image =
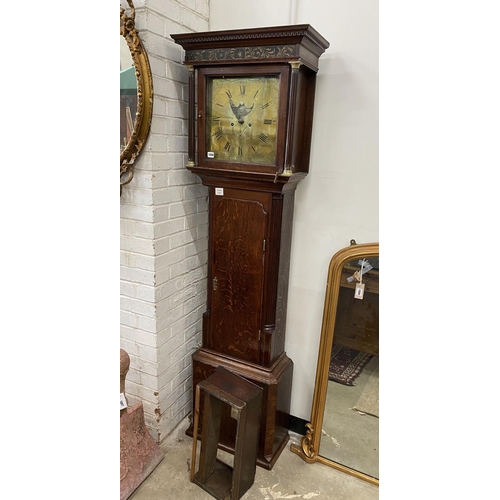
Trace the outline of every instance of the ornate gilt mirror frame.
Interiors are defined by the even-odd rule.
[[[344,267],[348,262],[359,259],[379,256],[379,243],[357,244],[351,239],[351,246],[340,250],[332,258],[329,265],[320,342],[313,400],[310,422],[306,424],[306,435],[302,438],[300,447],[292,443],[291,451],[299,455],[308,463],[318,462],[364,480],[375,485],[379,485],[379,480],[322,456],[319,453],[328,384],[328,376],[333,339],[342,272]]]
[[[152,75],[148,58],[138,32],[135,26],[135,10],[132,0],[126,0],[131,10],[130,15],[126,14],[124,9],[120,7],[120,34],[125,40],[129,48],[135,69],[135,73],[137,82],[137,110],[130,139],[124,148],[120,153],[120,191],[122,186],[129,183],[133,177],[133,167],[134,163],[141,151],[148,136],[150,129],[152,117],[153,103],[153,96]]]

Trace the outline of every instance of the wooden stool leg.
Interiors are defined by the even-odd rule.
[[[199,473],[199,481],[204,482],[214,471],[216,462],[221,421],[222,401],[205,392],[204,397],[204,408],[202,430]]]
[[[191,464],[190,481],[194,483],[194,477],[196,466],[197,437],[198,433],[199,417],[200,390],[198,386],[196,386],[195,401],[194,427],[193,437],[192,456]]]

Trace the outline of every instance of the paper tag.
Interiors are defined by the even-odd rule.
[[[121,410],[128,407],[128,406],[125,395],[124,393],[120,393],[120,410]]]
[[[222,196],[224,195],[224,188],[215,188],[215,195]]]
[[[215,156],[214,152],[207,152],[207,158],[214,158]]]
[[[357,283],[356,285],[354,298],[355,297],[357,299],[363,299],[364,294],[365,284],[363,283]]]

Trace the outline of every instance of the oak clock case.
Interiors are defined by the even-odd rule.
[[[319,57],[330,44],[308,24],[273,27],[170,35],[185,51],[185,64],[189,70],[188,153],[187,169],[199,176],[209,193],[209,243],[207,307],[203,317],[202,347],[193,354],[193,402],[197,385],[221,366],[262,387],[263,396],[257,459],[257,465],[270,470],[290,439],[288,433],[293,364],[285,351],[286,314],[295,188],[308,172],[316,77]],[[223,418],[218,447],[234,454],[237,424],[226,408]],[[193,437],[193,423],[185,433]]]

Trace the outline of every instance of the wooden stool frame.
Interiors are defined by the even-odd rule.
[[[202,381],[196,386],[193,443],[190,480],[219,500],[239,500],[254,483],[259,437],[260,417],[263,393],[262,388],[219,366],[212,376]],[[220,430],[222,409],[226,403],[231,409],[231,415],[237,422],[237,428],[233,468],[217,458],[218,443]],[[196,471],[196,461],[201,395],[204,391],[204,405],[201,438],[201,446],[198,471]]]

